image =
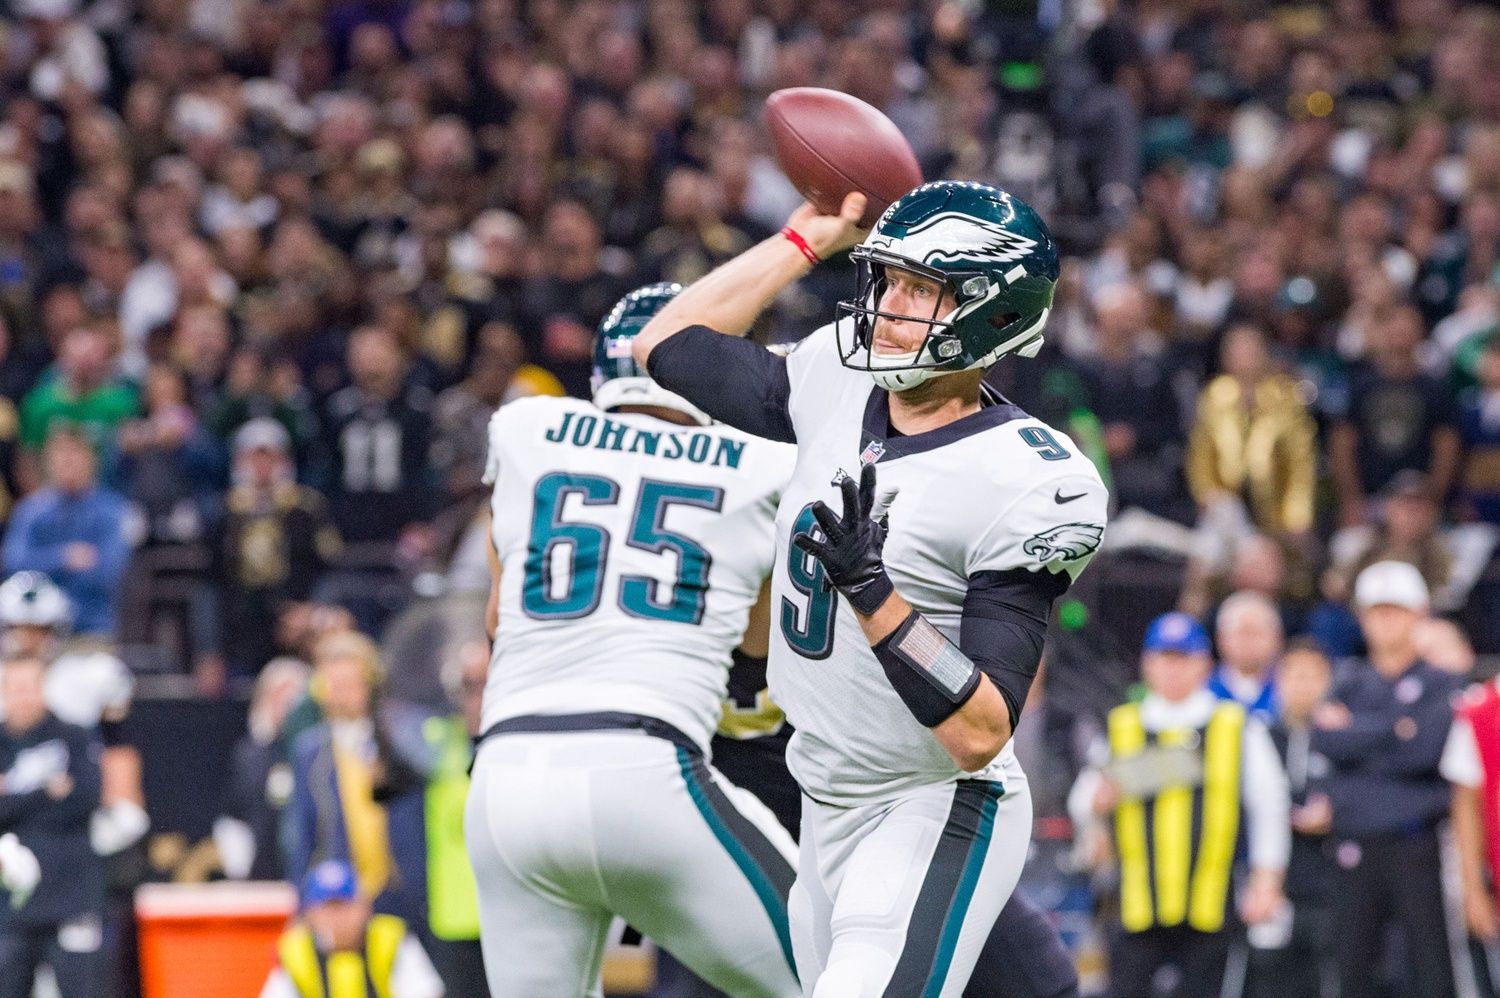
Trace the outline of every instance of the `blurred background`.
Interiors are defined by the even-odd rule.
[[[1078,845],[1065,801],[1115,706],[1139,696],[1142,637],[1159,612],[1185,610],[1216,640],[1213,657],[1261,695],[1287,640],[1301,637],[1333,661],[1335,686],[1367,653],[1353,580],[1377,561],[1414,565],[1426,590],[1414,652],[1461,687],[1500,668],[1500,8],[1451,0],[1360,0],[1299,4],[1214,0],[0,0],[0,566],[10,581],[0,597],[8,656],[48,659],[41,681],[50,713],[96,731],[104,747],[90,808],[73,808],[102,885],[68,911],[0,913],[0,945],[82,925],[82,943],[17,967],[96,952],[85,994],[140,994],[140,951],[153,994],[258,994],[261,981],[231,986],[192,932],[210,916],[281,924],[296,899],[343,897],[305,882],[328,854],[354,868],[359,896],[402,915],[455,995],[472,993],[467,913],[441,910],[462,794],[464,726],[488,660],[482,626],[485,423],[496,405],[527,394],[587,394],[594,328],[620,294],[651,280],[691,281],[778,228],[800,200],[770,159],[759,116],[767,92],[792,85],[834,86],[884,109],[909,139],[929,178],[981,179],[1024,197],[1049,221],[1066,258],[1043,355],[998,366],[995,386],[1082,446],[1109,482],[1115,506],[1103,551],[1056,611],[1045,676],[1028,711],[1039,844],[1026,889],[1057,917],[1091,991],[1105,987],[1115,861]],[[769,343],[806,336],[855,288],[852,267],[833,260],[773,304],[755,335]],[[1484,939],[1485,863],[1461,882],[1451,858],[1448,935],[1458,992],[1480,994],[1463,938]],[[1235,593],[1255,593],[1275,609],[1252,651],[1234,646],[1217,608]],[[144,892],[141,950],[131,903],[138,885],[286,880],[281,894]],[[1411,834],[1441,833],[1448,789],[1435,754],[1405,774],[1443,799]],[[1339,832],[1312,822],[1313,853],[1339,867]],[[52,805],[80,801],[7,773],[0,798],[40,786]],[[1402,943],[1382,984],[1402,988]],[[1274,696],[1259,705],[1269,726],[1283,722]]]

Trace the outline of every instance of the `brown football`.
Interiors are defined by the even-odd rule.
[[[766,99],[766,121],[776,161],[797,190],[821,212],[836,215],[845,196],[856,189],[866,194],[869,203],[861,225],[869,228],[892,202],[922,183],[921,169],[909,144],[890,119],[882,111],[848,94],[824,88],[799,87],[777,90]]]

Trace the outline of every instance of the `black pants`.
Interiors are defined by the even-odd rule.
[[[1433,998],[1451,998],[1454,994],[1454,980],[1441,887],[1439,844],[1435,831],[1413,835],[1340,842],[1338,846],[1340,862],[1331,901],[1331,936],[1335,944],[1341,998],[1374,998],[1385,993],[1380,976],[1386,926],[1393,922],[1404,935],[1407,980],[1397,993]]]
[[[1294,909],[1291,939],[1285,947],[1273,950],[1250,949],[1245,998],[1322,998],[1324,981],[1333,977],[1328,936],[1328,918],[1326,910],[1300,905]]]
[[[468,998],[488,998],[489,992],[479,940],[467,940],[451,941],[438,939],[428,931],[420,934],[421,941],[444,985],[446,995]]]
[[[1173,993],[1179,998],[1219,998],[1222,991],[1229,949],[1238,932],[1227,927],[1216,932],[1204,932],[1182,926],[1152,928],[1139,932],[1117,931],[1110,948],[1110,985],[1108,994],[1113,998],[1146,998],[1153,994],[1153,980],[1162,967],[1173,966],[1178,972],[1181,982]]]
[[[1002,910],[982,950],[974,971],[963,993],[964,998],[1078,998],[1079,982],[1073,960],[1046,915],[1017,888]]]
[[[71,952],[59,944],[59,927],[55,925],[35,928],[15,926],[0,935],[0,998],[31,998],[36,970],[42,963],[52,967],[62,998],[98,998],[103,992],[103,969],[98,946],[88,952]]]

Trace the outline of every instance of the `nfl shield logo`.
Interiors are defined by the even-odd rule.
[[[861,465],[866,465],[878,462],[885,452],[886,447],[883,441],[877,440],[872,440],[864,449],[860,456]]]

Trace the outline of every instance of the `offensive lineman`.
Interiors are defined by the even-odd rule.
[[[769,300],[820,260],[860,242],[864,195],[849,194],[836,217],[800,207],[784,230],[696,282],[670,302],[635,338],[635,356],[662,386],[745,432],[798,444],[797,464],[778,511],[769,686],[795,727],[787,759],[805,794],[799,872],[790,903],[800,979],[815,998],[891,995],[957,998],[970,977],[980,947],[1020,875],[1030,833],[1030,794],[1008,742],[1038,663],[1050,605],[1085,565],[1101,541],[1108,496],[1092,465],[1020,408],[981,394],[983,371],[1008,352],[1031,356],[1039,348],[1059,269],[1046,226],[1024,202],[986,185],[939,181],[918,187],[891,206],[853,254],[860,270],[859,294],[785,358],[740,339]]]
[[[492,587],[488,624],[495,639],[464,829],[479,888],[483,952],[492,994],[554,998],[597,994],[605,935],[616,914],[659,943],[705,980],[734,997],[785,998],[798,994],[784,901],[793,878],[793,843],[771,813],[752,796],[728,784],[706,763],[706,750],[718,717],[731,655],[770,570],[772,517],[793,463],[792,448],[717,426],[684,400],[657,387],[632,361],[629,340],[677,285],[655,285],[627,294],[600,326],[593,403],[541,396],[511,402],[492,417],[486,480],[492,487]]]

